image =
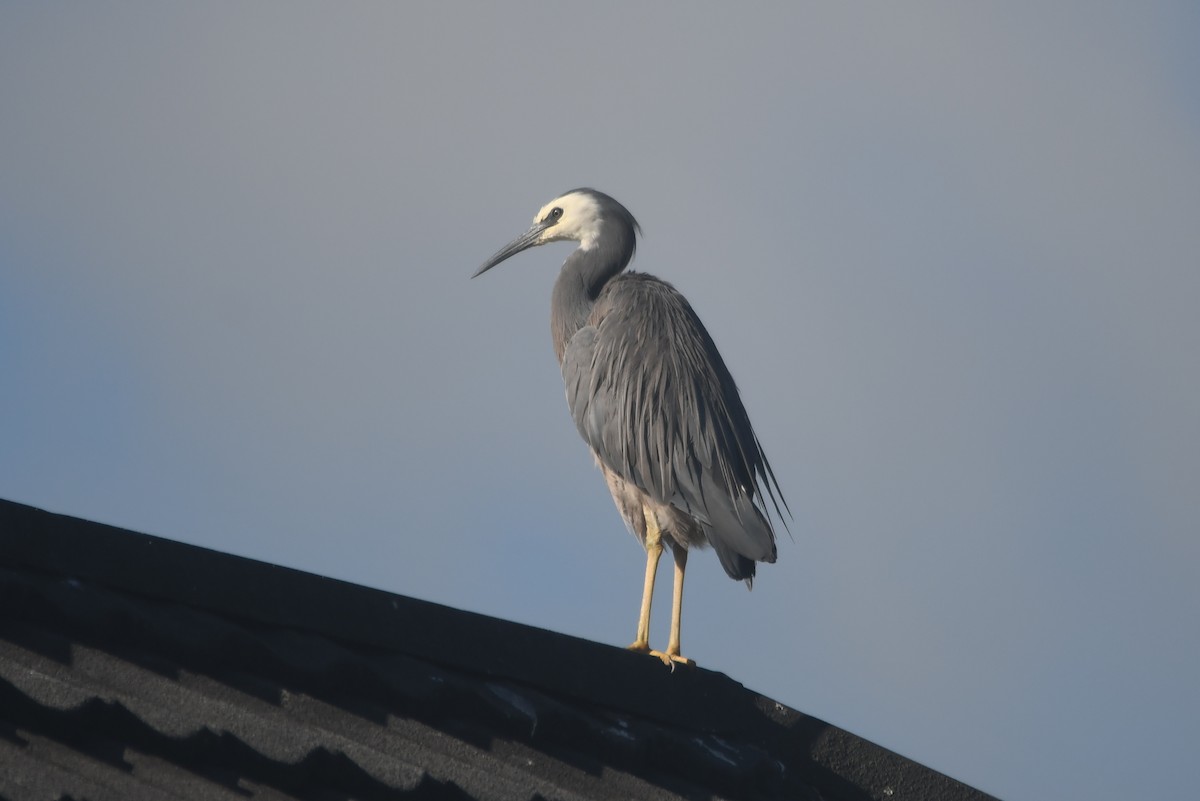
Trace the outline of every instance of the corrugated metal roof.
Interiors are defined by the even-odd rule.
[[[656,660],[562,635],[0,501],[0,796],[12,799],[489,799],[984,799],[984,795],[866,741],[756,695],[722,675],[697,668],[669,671]]]

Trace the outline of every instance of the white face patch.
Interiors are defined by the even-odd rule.
[[[599,206],[589,195],[581,193],[569,193],[551,201],[541,208],[533,220],[535,224],[546,220],[557,207],[562,212],[557,223],[545,230],[539,239],[538,245],[556,241],[570,240],[579,242],[581,250],[590,248],[599,234],[602,219]]]

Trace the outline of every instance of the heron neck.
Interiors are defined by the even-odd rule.
[[[551,326],[556,355],[561,365],[567,343],[587,322],[597,298],[607,282],[620,273],[627,266],[633,255],[634,239],[631,231],[627,238],[611,239],[604,244],[595,244],[588,249],[578,248],[568,256],[555,283],[552,295]]]

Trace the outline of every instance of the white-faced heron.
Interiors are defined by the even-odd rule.
[[[580,243],[564,262],[552,292],[551,330],[572,417],[603,473],[620,514],[648,552],[636,639],[628,648],[657,656],[667,664],[690,663],[680,652],[682,590],[689,546],[712,545],[727,575],[751,585],[757,563],[776,561],[775,535],[763,496],[764,488],[776,516],[786,504],[730,374],[708,332],[684,297],[666,282],[645,273],[623,272],[633,257],[640,228],[630,212],[610,196],[582,187],[552,200],[538,212],[530,229],[499,251],[475,273],[475,277],[528,248],[564,239]],[[656,569],[664,544],[671,549],[675,566],[671,635],[665,653],[649,648],[649,622]]]

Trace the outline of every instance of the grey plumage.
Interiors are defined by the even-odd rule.
[[[676,606],[671,649],[662,657],[684,662],[678,654],[678,623],[683,571],[689,546],[712,545],[728,576],[751,583],[758,562],[775,562],[776,546],[769,511],[781,518],[786,504],[730,374],[713,341],[687,300],[668,283],[645,273],[623,272],[634,255],[639,227],[632,215],[613,198],[589,188],[570,191],[542,208],[528,232],[500,251],[475,274],[480,274],[523,249],[551,241],[573,238],[582,244],[565,260],[552,293],[551,334],[565,383],[568,404],[576,426],[602,470],[621,515],[650,555],[637,650],[648,650],[645,637],[659,538],[670,548],[677,564]]]
[[[773,493],[773,477],[732,378],[710,337],[686,299],[667,283],[647,274],[625,273],[609,280],[596,300],[586,324],[570,338],[562,363],[568,403],[579,432],[595,453],[598,462],[659,504],[666,504],[693,517],[731,578],[749,580],[755,575],[755,562],[775,562],[776,554],[773,531],[766,515],[754,502],[764,486]],[[695,537],[663,527],[681,545],[701,544]]]

